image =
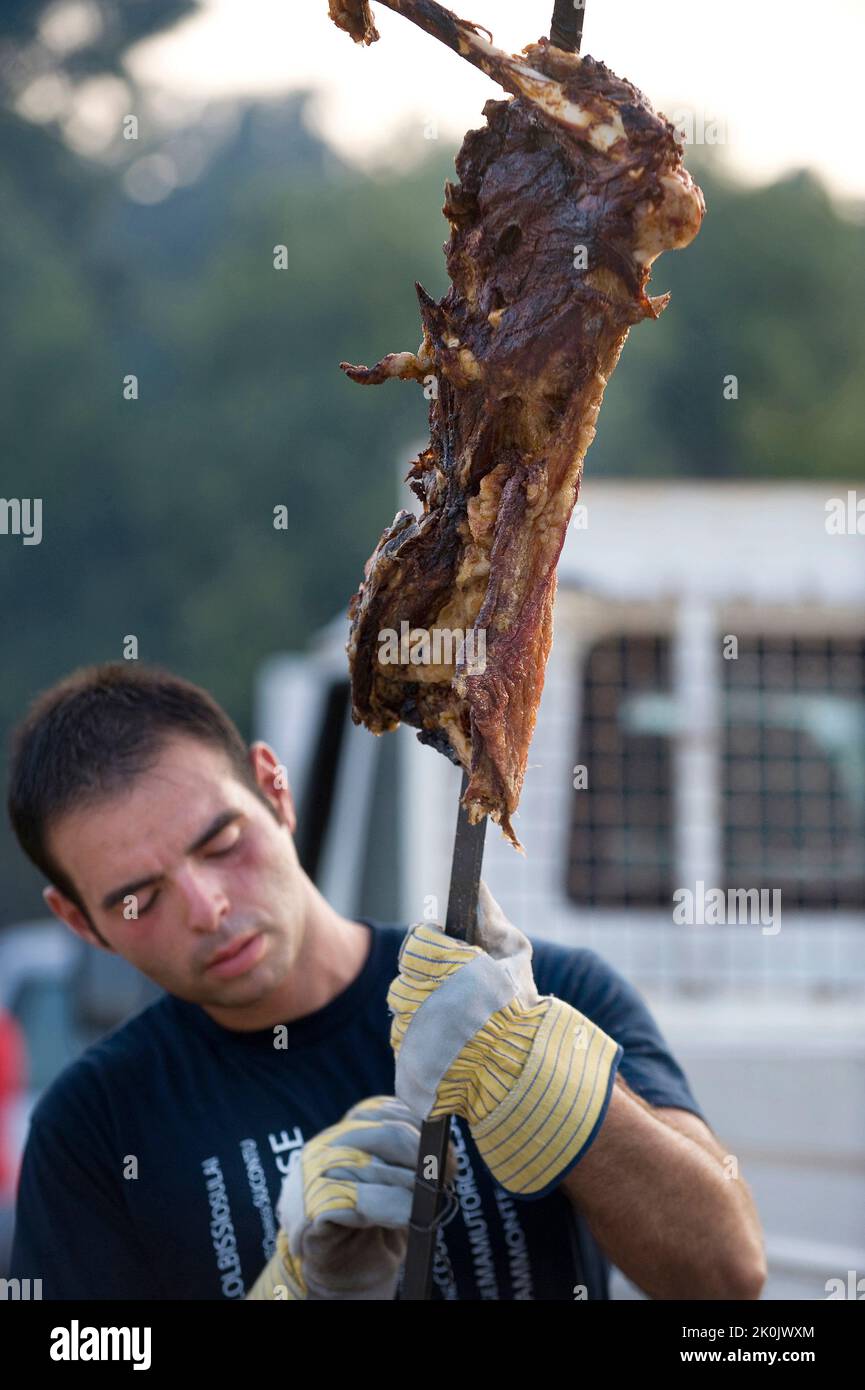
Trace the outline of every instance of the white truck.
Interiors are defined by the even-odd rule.
[[[598,950],[644,993],[713,1126],[755,1190],[767,1235],[770,1276],[764,1297],[822,1299],[838,1278],[852,1288],[865,1273],[865,490],[820,483],[588,482],[561,554],[553,647],[515,830],[527,852],[517,854],[492,824],[487,833],[483,875],[508,913],[528,934]],[[277,749],[298,797],[300,856],[330,902],[345,914],[406,923],[425,917],[443,921],[460,779],[459,770],[404,728],[378,739],[351,722],[343,614],[317,634],[307,653],[276,655],[260,669],[254,731]],[[618,1275],[616,1297],[642,1296]]]

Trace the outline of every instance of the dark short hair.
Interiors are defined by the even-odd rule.
[[[261,790],[248,761],[248,748],[234,722],[204,689],[159,667],[121,661],[82,667],[36,697],[12,735],[8,798],[9,817],[20,846],[40,871],[90,919],[74,883],[49,852],[46,841],[50,826],[66,812],[124,789],[156,762],[168,737],[193,737],[223,751],[236,777],[276,814]]]

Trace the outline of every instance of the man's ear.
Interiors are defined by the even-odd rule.
[[[43,889],[43,900],[58,919],[62,921],[77,935],[87,943],[113,953],[113,949],[99,936],[94,931],[84,913],[69,899],[52,885]]]
[[[265,741],[256,741],[250,745],[249,754],[250,764],[261,790],[278,812],[293,836],[297,821],[295,805],[284,764],[280,763],[274,750]]]

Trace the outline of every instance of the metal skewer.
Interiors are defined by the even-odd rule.
[[[450,1116],[422,1123],[405,1268],[399,1297],[402,1302],[430,1300],[436,1232],[447,1212],[442,1207],[447,1149],[450,1131]],[[469,780],[464,771],[462,780],[458,818],[455,837],[445,929],[447,934],[474,944],[478,895],[487,818],[483,818],[477,825],[470,825],[462,802]],[[565,52],[579,53],[586,0],[556,0],[550,31],[550,42]],[[424,1171],[430,1158],[434,1159],[434,1179],[427,1179]]]
[[[585,6],[585,0],[556,0],[555,7],[550,29],[550,42],[558,48],[574,53],[579,53],[582,35]]]
[[[440,1222],[450,1124],[450,1116],[422,1123],[405,1270],[400,1297],[402,1301],[421,1301],[430,1299],[436,1230]],[[474,944],[477,905],[487,818],[474,825],[470,824],[462,802],[468,783],[468,775],[463,771],[459,810],[455,837],[445,929],[447,934]],[[427,1178],[424,1170],[430,1158],[434,1159],[435,1180]]]

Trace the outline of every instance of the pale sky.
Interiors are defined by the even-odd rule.
[[[818,169],[837,195],[865,199],[861,101],[865,22],[865,0],[750,0],[746,3],[673,0],[587,0],[582,49],[630,80],[674,121],[690,109],[698,126],[725,135],[724,154],[744,178],[760,180],[806,164]],[[484,100],[504,95],[491,80],[383,5],[372,3],[381,40],[367,49],[355,44],[327,18],[327,0],[209,0],[200,15],[133,50],[129,64],[138,78],[163,90],[166,99],[283,93],[308,84],[319,90],[313,121],[342,154],[363,162],[404,162],[412,156],[411,140],[423,141],[431,120],[449,141],[481,123]],[[548,32],[553,0],[467,0],[450,8],[491,29],[496,45],[514,52]],[[411,122],[407,145],[394,137],[404,121]]]

